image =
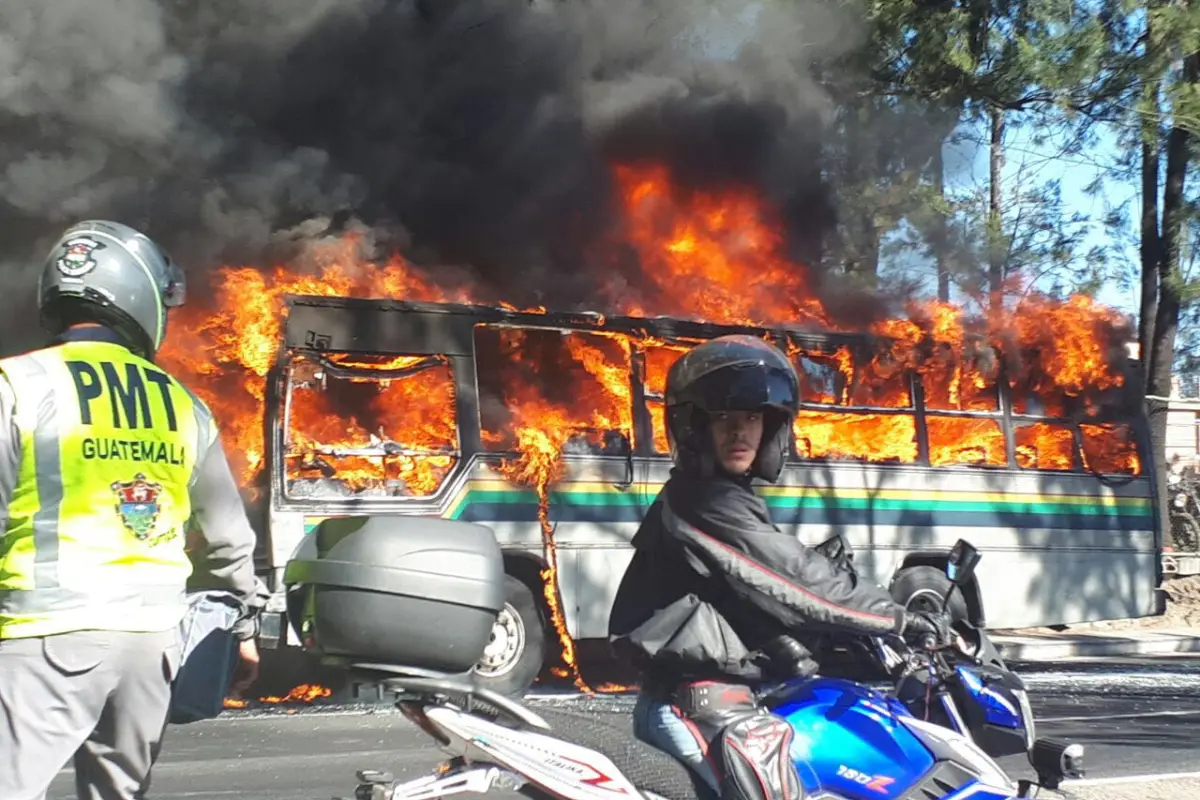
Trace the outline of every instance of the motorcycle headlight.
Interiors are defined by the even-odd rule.
[[[1174,496],[1173,505],[1177,508],[1181,508],[1185,507],[1186,503],[1186,498],[1181,494]]]
[[[1014,694],[1018,701],[1025,726],[1026,736],[1026,743],[1027,749],[1032,749],[1036,736],[1036,725],[1033,712],[1029,701],[1027,692],[1023,690],[1014,690]]]

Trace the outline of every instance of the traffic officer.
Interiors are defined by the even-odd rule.
[[[202,535],[203,584],[232,592],[244,601],[244,612],[235,631],[241,641],[239,684],[248,684],[257,673],[256,609],[261,606],[253,566],[254,537],[209,409],[179,381],[152,363],[165,335],[168,309],[184,303],[185,278],[165,252],[146,236],[120,223],[92,220],[70,227],[54,246],[44,266],[38,292],[42,323],[57,339],[49,347],[0,361],[0,754],[0,799],[41,800],[56,774],[73,755],[77,793],[81,800],[127,800],[144,797],[161,744],[180,658],[178,631],[186,610],[185,586],[193,569],[184,545],[189,518]]]

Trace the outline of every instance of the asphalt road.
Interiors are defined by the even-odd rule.
[[[389,709],[290,708],[228,712],[218,720],[170,729],[149,797],[165,800],[322,800],[352,793],[356,768],[390,769],[398,779],[423,775],[441,760],[440,753],[411,724]],[[1029,666],[1020,670],[1030,686],[1041,735],[1068,737],[1088,745],[1089,781],[1074,788],[1082,800],[1123,800],[1127,798],[1200,798],[1200,658],[1185,659],[1131,660],[1116,663]],[[611,696],[590,700],[532,698],[531,705],[547,702],[581,704],[599,714],[626,717],[630,699]],[[68,800],[73,797],[72,774],[67,768],[53,784],[48,800]],[[1149,786],[1141,776],[1176,776]],[[1004,764],[1015,775],[1023,770],[1022,759]]]

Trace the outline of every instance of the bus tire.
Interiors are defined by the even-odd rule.
[[[546,627],[541,609],[532,591],[525,583],[510,575],[505,576],[506,595],[505,604],[494,624],[491,639],[474,672],[474,681],[476,685],[510,697],[521,697],[526,693],[543,668],[546,648]]]
[[[943,597],[950,587],[951,582],[944,572],[933,566],[919,565],[906,568],[900,571],[893,582],[890,591],[894,600],[903,605],[910,611],[935,611],[940,610]],[[956,591],[950,601],[948,610],[953,620],[966,620],[970,618],[967,602],[962,591]]]

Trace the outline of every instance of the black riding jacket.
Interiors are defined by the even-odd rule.
[[[727,477],[693,478],[674,470],[632,540],[635,553],[623,577],[610,615],[609,638],[617,654],[632,659],[643,671],[646,682],[715,679],[754,682],[771,676],[761,648],[772,639],[786,633],[803,642],[806,634],[837,630],[882,634],[902,631],[905,613],[883,588],[836,569],[831,561],[772,524],[767,507],[746,480]]]

